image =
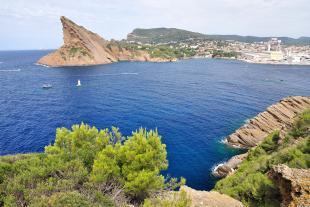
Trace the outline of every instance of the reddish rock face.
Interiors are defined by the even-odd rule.
[[[310,169],[300,169],[290,168],[285,165],[279,165],[273,167],[268,173],[269,177],[278,185],[282,196],[282,202],[281,206],[297,207],[310,206]]]
[[[119,42],[115,41],[108,41],[99,36],[99,35],[88,30],[83,27],[76,24],[72,21],[67,18],[63,16],[60,18],[63,26],[63,37],[64,43],[62,47],[55,51],[41,58],[37,63],[41,64],[54,67],[69,66],[78,66],[89,65],[106,64],[115,62],[120,61],[152,61],[157,62],[172,61],[168,59],[155,58],[151,58],[148,52],[140,50],[129,50],[121,46]]]
[[[249,148],[253,147],[260,143],[266,137],[273,132],[281,129],[291,125],[294,121],[294,119],[297,115],[310,107],[310,97],[296,96],[286,98],[271,106],[267,108],[267,110],[259,114],[254,118],[237,130],[234,133],[227,137],[227,144],[234,147]]]

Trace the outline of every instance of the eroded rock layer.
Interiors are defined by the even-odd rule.
[[[282,197],[282,202],[281,206],[295,207],[300,206],[310,206],[310,169],[300,169],[290,168],[285,165],[277,165],[279,166],[274,166],[270,172],[268,172],[270,178],[274,180],[274,181],[279,187]]]
[[[76,24],[72,21],[67,18],[62,16],[61,20],[63,27],[63,37],[64,43],[62,47],[55,51],[41,58],[37,63],[41,64],[54,67],[67,66],[76,66],[89,65],[106,64],[119,61],[151,61],[158,62],[171,61],[170,59],[152,58],[149,53],[145,51],[139,50],[128,49],[124,47],[117,41],[108,41],[99,36],[99,35],[88,30],[83,27]]]
[[[281,100],[277,103],[267,108],[267,110],[259,114],[254,118],[237,130],[234,133],[227,137],[227,143],[232,146],[237,147],[246,148],[250,148],[255,146],[260,143],[263,139],[271,133],[284,127],[286,128],[294,122],[294,118],[299,114],[305,110],[310,108],[310,97],[298,96],[292,96]]]

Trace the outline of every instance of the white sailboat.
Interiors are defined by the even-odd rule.
[[[81,81],[79,79],[76,86],[79,87],[81,86]]]

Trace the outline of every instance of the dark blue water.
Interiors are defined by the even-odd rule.
[[[76,68],[50,68],[34,65],[35,61],[48,51],[17,51],[15,52],[0,52],[0,155],[28,152],[35,152],[42,151],[44,146],[54,141],[55,129],[62,126],[69,127],[74,124],[83,122],[101,128],[113,126],[118,126],[124,135],[128,135],[134,130],[142,126],[151,129],[157,128],[168,150],[169,168],[167,172],[172,176],[178,177],[182,176],[186,178],[189,186],[199,189],[209,189],[213,187],[215,180],[210,174],[212,167],[216,164],[227,159],[238,152],[224,146],[219,140],[231,133],[248,119],[265,109],[269,105],[284,97],[291,95],[310,95],[310,67],[258,65],[249,64],[236,61],[199,59],[181,61],[174,63],[153,63],[125,62],[107,65]],[[48,90],[41,89],[43,83],[51,83],[54,87]],[[75,86],[79,78],[83,86],[79,88]]]

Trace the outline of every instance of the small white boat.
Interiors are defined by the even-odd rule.
[[[79,87],[81,86],[81,81],[79,79],[76,86]]]
[[[42,87],[43,89],[47,89],[52,88],[52,85],[50,84],[43,84]]]

